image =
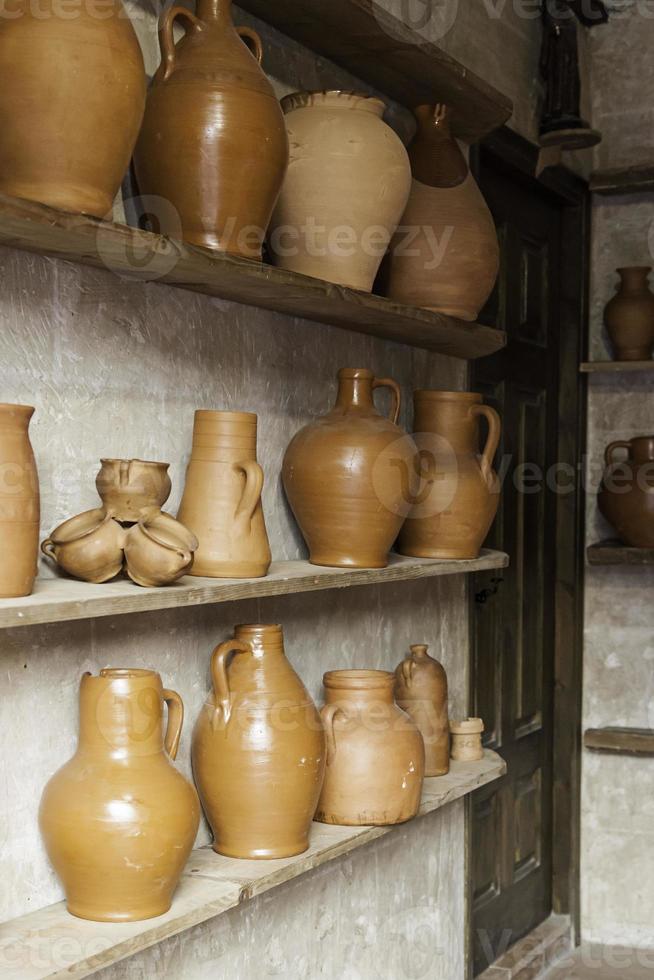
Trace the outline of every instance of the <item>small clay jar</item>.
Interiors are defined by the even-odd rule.
[[[654,342],[654,297],[649,287],[649,275],[652,267],[625,267],[617,270],[621,280],[617,293],[609,302],[605,310],[605,322],[617,361],[644,360],[651,359]]]
[[[450,729],[451,733],[451,759],[460,762],[470,762],[481,761],[484,756],[482,741],[482,734],[484,730],[484,722],[478,718],[470,718],[466,720],[451,723]]]
[[[180,523],[171,516],[164,513],[157,513],[129,529],[126,535],[124,554],[127,574],[136,584],[146,587],[170,585],[189,572],[193,564],[194,553],[198,546],[197,538]]]
[[[397,667],[395,673],[395,696],[397,704],[411,717],[422,735],[425,746],[425,775],[430,777],[441,776],[449,773],[450,742],[448,712],[448,686],[446,672],[442,665],[428,654],[427,645],[411,645],[409,654]]]
[[[126,530],[102,509],[94,509],[67,520],[54,530],[41,546],[42,552],[58,564],[63,571],[77,579],[96,584],[104,583],[116,577],[123,567]]]
[[[598,497],[598,505],[601,513],[617,532],[620,538],[626,545],[637,548],[654,548],[654,435],[636,438],[628,441],[614,441],[605,450],[606,467]],[[619,461],[615,455],[619,449],[627,449],[627,459]]]
[[[161,509],[169,497],[172,486],[168,473],[169,463],[138,460],[110,459],[101,459],[101,468],[96,478],[96,487],[107,513],[118,521],[128,523],[137,523],[144,515]]]

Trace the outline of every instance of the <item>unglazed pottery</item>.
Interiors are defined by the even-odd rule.
[[[40,513],[40,499],[38,474],[29,435],[30,421],[35,411],[33,407],[8,404],[0,404],[0,466],[2,473],[0,488],[0,598],[10,598],[31,595],[37,571]]]
[[[599,509],[608,522],[614,527],[622,541],[628,546],[640,548],[654,548],[654,435],[635,438],[629,441],[614,441],[605,450],[606,466],[598,498]],[[616,455],[618,449],[627,449],[627,459],[619,460]]]
[[[171,481],[168,473],[169,463],[138,460],[101,459],[101,468],[96,478],[96,488],[103,502],[105,510],[118,521],[136,523],[144,516],[161,509],[169,497],[171,490]]]
[[[200,810],[196,792],[171,763],[177,753],[183,719],[183,705],[178,693],[163,689],[160,676],[154,671],[134,669],[105,669],[97,676],[83,675],[80,692],[80,727],[77,754],[50,779],[42,796],[39,819],[47,853],[65,889],[68,911],[78,917],[97,921],[128,922],[163,915],[170,908],[174,891],[194,843],[199,824]],[[163,703],[168,703],[168,725],[164,740],[162,725]]]
[[[56,562],[63,571],[76,578],[89,582],[98,584],[111,580],[119,574],[123,567],[126,532],[123,527],[102,509],[95,509],[83,513],[66,521],[54,530],[41,546],[43,553]]]
[[[272,219],[269,240],[273,260],[279,267],[366,291],[371,291],[377,271],[406,205],[411,184],[411,172],[407,153],[398,135],[382,121],[385,105],[378,99],[345,91],[299,92],[282,99],[291,150],[289,167]]]
[[[11,6],[11,15],[3,17],[0,32],[0,170],[0,193],[102,218],[111,214],[113,201],[128,166],[141,122],[145,103],[146,79],[141,49],[128,15],[120,0],[102,0],[101,9],[91,0],[63,7],[54,0],[42,0],[36,5],[28,0],[19,0]]]
[[[160,513],[133,526],[127,533],[124,546],[125,566],[128,576],[137,584],[147,587],[163,586],[171,584],[190,571],[194,561],[194,553],[198,546],[197,538],[178,521],[168,514]]]
[[[158,196],[173,206],[157,210],[160,231],[198,244],[251,258],[260,258],[262,243],[288,162],[288,144],[282,111],[270,82],[260,67],[263,47],[258,36],[251,28],[233,26],[230,0],[198,0],[197,15],[176,4],[162,13],[159,31],[162,61],[149,92],[144,122],[135,155],[136,172],[141,194]],[[185,29],[185,36],[175,45],[172,28],[177,24]]]
[[[199,543],[192,572],[196,576],[245,578],[265,576],[272,560],[261,500],[264,474],[256,459],[257,431],[257,415],[241,412],[196,411],[195,415],[192,453],[186,476],[186,485],[177,518],[197,536]]]
[[[421,486],[400,535],[398,549],[402,554],[421,558],[472,559],[477,557],[497,512],[500,492],[499,482],[492,466],[500,438],[501,426],[498,414],[492,407],[482,404],[482,396],[476,393],[419,390],[414,393],[414,438],[418,446]],[[479,457],[479,417],[484,417],[488,424],[488,434],[483,452]]]
[[[391,379],[377,379],[370,370],[345,368],[338,372],[338,393],[335,406],[327,415],[312,422],[295,435],[286,452],[283,467],[283,482],[290,505],[309,548],[311,563],[324,566],[378,568],[388,565],[388,554],[402,525],[417,478],[415,462],[416,447],[412,439],[396,424],[399,416],[401,396],[399,386]],[[373,401],[373,391],[382,387],[390,388],[393,394],[391,418],[386,418],[377,411]]]
[[[481,761],[484,756],[482,741],[482,736],[484,729],[483,721],[478,718],[471,718],[462,721],[452,722],[450,727],[451,733],[451,757],[454,761],[465,762]]]
[[[468,321],[474,320],[492,292],[499,269],[499,246],[492,216],[460,150],[450,132],[448,108],[441,105],[422,105],[414,110],[418,126],[415,138],[409,149],[413,178],[410,197],[391,250],[387,287],[387,294],[396,301],[441,312]]]
[[[442,665],[430,656],[426,645],[411,645],[410,654],[397,666],[395,673],[395,696],[397,704],[411,717],[421,734],[425,745],[425,775],[432,777],[445,775],[449,772],[450,742],[448,712],[448,686],[446,672]]]
[[[315,819],[325,823],[344,825],[390,825],[405,822],[416,815],[419,808],[424,775],[425,753],[422,736],[409,716],[393,702],[395,676],[389,672],[373,670],[339,670],[326,673],[323,679],[327,701],[321,712],[327,739],[327,767]]]
[[[605,310],[605,322],[617,361],[650,360],[654,343],[654,296],[650,290],[649,281],[650,267],[625,267],[617,270],[621,280],[615,296],[609,302]]]
[[[251,625],[236,627],[234,639],[220,645],[213,653],[211,665],[213,688],[195,726],[192,750],[194,775],[205,813],[214,833],[214,850],[229,857],[259,859],[286,857],[304,852],[309,844],[309,831],[323,779],[325,764],[325,738],[319,715],[304,685],[285,657],[281,626]]]

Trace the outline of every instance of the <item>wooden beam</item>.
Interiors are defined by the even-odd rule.
[[[593,750],[632,755],[643,755],[650,756],[654,755],[654,730],[622,727],[609,727],[600,729],[588,729],[584,735],[584,743],[585,747]]]
[[[654,549],[629,547],[618,540],[606,540],[587,547],[588,561],[590,565],[617,565],[640,566],[654,565]]]
[[[600,374],[637,373],[649,371],[654,371],[654,359],[644,361],[601,361],[583,362],[580,366],[580,372],[587,374]]]
[[[642,193],[654,191],[654,164],[644,165],[598,171],[593,174],[590,179],[590,190],[595,193],[607,195]]]

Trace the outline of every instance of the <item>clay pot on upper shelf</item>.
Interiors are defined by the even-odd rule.
[[[639,548],[654,548],[654,435],[639,437],[626,441],[614,441],[605,450],[606,467],[598,497],[598,504],[601,513],[617,532],[621,540],[628,546]],[[627,449],[627,459],[620,461],[616,457],[617,449]]]
[[[199,824],[200,809],[196,791],[170,762],[176,758],[183,720],[183,704],[178,694],[162,688],[161,677],[150,669],[103,669],[97,678],[85,673],[81,681],[79,743],[75,756],[54,775],[44,790],[38,819],[48,855],[64,887],[69,913],[93,921],[121,922],[136,921],[165,914],[171,906],[173,894],[194,843]],[[164,740],[162,729],[163,703],[168,703],[168,725]]]
[[[501,424],[497,411],[482,403],[482,396],[476,393],[419,390],[414,393],[414,438],[418,446],[421,485],[400,535],[398,549],[402,555],[425,558],[472,559],[477,557],[497,512],[500,496],[499,481],[492,467],[500,436]],[[488,424],[488,435],[483,453],[479,458],[479,416],[485,417]]]
[[[54,0],[44,0],[37,5],[21,0],[12,6],[11,17],[4,17],[0,39],[0,134],[0,193],[35,201],[66,211],[87,213],[99,218],[110,216],[115,195],[127,170],[142,119],[145,102],[146,79],[141,48],[121,0],[103,0],[101,17],[93,4],[80,3],[63,11]]]
[[[413,179],[410,197],[392,246],[387,275],[387,295],[399,302],[436,311],[468,321],[474,321],[493,290],[499,270],[499,246],[492,216],[455,139],[451,136],[448,107],[441,105],[421,105],[414,110],[418,125],[417,133],[409,149]]]
[[[482,720],[478,718],[470,718],[462,721],[452,722],[451,727],[451,760],[462,762],[470,762],[481,761],[484,756],[482,741],[482,735],[484,731],[484,725]]]
[[[170,495],[172,487],[168,473],[169,463],[138,460],[101,459],[101,468],[96,478],[96,487],[104,506],[105,512],[118,521],[136,523],[144,516],[161,509]]]
[[[390,672],[374,670],[339,670],[326,673],[323,679],[327,701],[321,712],[327,739],[327,767],[315,819],[325,823],[354,826],[398,824],[413,818],[419,810],[425,765],[425,751],[422,737],[411,718],[393,702],[395,676]]]
[[[29,435],[29,425],[35,410],[32,406],[0,404],[0,465],[4,474],[0,490],[0,537],[2,544],[0,559],[0,598],[12,598],[31,595],[37,571],[40,515],[40,497],[38,473]]]
[[[165,203],[161,208],[155,207],[160,232],[212,249],[218,249],[249,258],[260,259],[263,240],[288,162],[288,142],[281,109],[270,82],[260,67],[263,52],[260,38],[250,27],[233,27],[231,0],[198,0],[197,16],[182,6],[172,6],[162,13],[159,31],[162,61],[149,92],[144,121],[135,154],[135,168],[141,194],[159,196]],[[175,22],[184,26],[185,35],[176,46],[173,34]]]
[[[425,776],[434,777],[449,773],[450,741],[448,710],[448,686],[446,673],[442,665],[428,654],[427,645],[411,645],[410,653],[397,667],[395,673],[395,698],[398,705],[412,718],[423,738],[425,749]]]
[[[273,261],[281,268],[370,292],[380,264],[406,205],[411,184],[411,173],[407,153],[398,135],[381,120],[386,106],[381,100],[346,91],[297,92],[282,99],[291,150],[289,168],[272,218],[269,241]]]
[[[142,520],[127,531],[124,546],[125,569],[130,579],[140,586],[153,587],[169,585],[191,571],[198,542],[194,534],[169,514],[158,512],[150,517]]]
[[[194,775],[205,813],[214,833],[214,850],[229,857],[259,859],[283,858],[304,852],[309,846],[309,830],[322,784],[325,764],[325,738],[319,714],[301,680],[285,657],[281,626],[251,625],[236,627],[234,639],[220,645],[213,653],[211,665],[213,689],[195,725],[192,750]]]
[[[369,369],[345,368],[338,372],[338,393],[335,406],[327,415],[311,423],[297,433],[287,449],[283,465],[283,480],[287,497],[310,551],[310,562],[317,565],[356,568],[386,568],[390,549],[403,523],[417,479],[414,442],[396,423],[399,416],[401,397],[399,386],[391,379],[377,379]],[[394,397],[390,420],[381,415],[373,403],[373,391],[382,387],[390,388]]]
[[[53,531],[41,546],[42,553],[57,563],[62,570],[73,577],[90,583],[99,584],[109,581],[117,576],[123,568],[126,530],[101,508],[82,513],[66,521]]]
[[[616,294],[609,302],[605,310],[605,322],[617,361],[647,360],[651,359],[654,342],[654,296],[650,290],[649,281],[650,267],[627,267],[617,269],[621,281]]]

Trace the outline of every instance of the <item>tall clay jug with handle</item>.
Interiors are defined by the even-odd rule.
[[[397,667],[395,673],[395,696],[398,706],[411,717],[423,737],[425,748],[425,775],[431,777],[446,775],[449,771],[450,739],[448,708],[448,685],[446,673],[441,663],[429,656],[427,645],[418,644],[410,646],[410,653]]]
[[[37,570],[39,542],[40,504],[39,482],[35,459],[29,437],[29,424],[35,411],[33,407],[9,404],[0,404],[0,598],[22,597],[31,594]]]

